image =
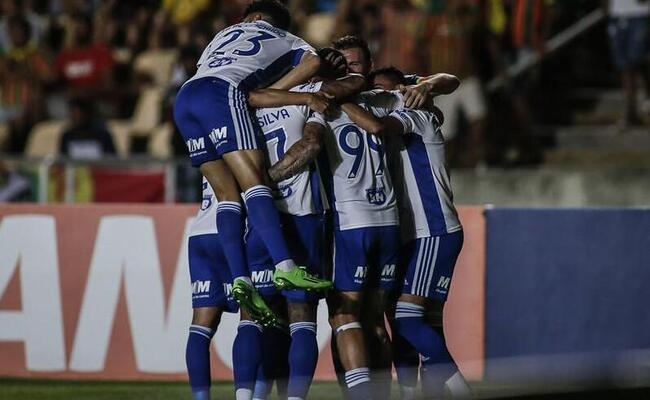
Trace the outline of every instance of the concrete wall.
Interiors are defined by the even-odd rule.
[[[633,169],[629,168],[582,169],[551,167],[545,167],[536,169],[503,170],[499,169],[475,170],[453,170],[451,174],[456,204],[493,204],[499,206],[519,206],[534,207],[539,206],[562,207],[611,206],[650,206],[650,168]]]

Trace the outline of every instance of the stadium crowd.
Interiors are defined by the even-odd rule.
[[[215,32],[238,20],[249,1],[169,0],[124,1],[58,0],[1,0],[0,7],[0,153],[36,155],[55,153],[85,160],[113,154],[123,157],[136,153],[158,157],[184,156],[186,150],[171,121],[171,102],[180,85],[194,73],[196,60]],[[548,0],[288,0],[294,20],[293,31],[315,46],[322,46],[343,35],[356,34],[368,40],[376,67],[393,65],[405,71],[424,75],[441,71],[453,73],[464,81],[461,89],[438,104],[447,116],[445,134],[450,144],[451,167],[475,167],[479,165],[519,166],[540,163],[542,144],[532,131],[535,124],[552,124],[554,119],[567,119],[560,100],[568,78],[558,77],[556,68],[531,67],[522,75],[486,91],[487,84],[495,78],[507,76],[507,68],[527,55],[544,52],[546,40],[601,4],[598,0],[563,2]],[[635,105],[630,105],[625,121],[635,124],[641,122]],[[630,92],[638,84],[624,75],[623,83]],[[608,59],[609,51],[606,45],[598,48],[608,55],[598,54],[599,59]],[[506,112],[513,117],[506,120],[490,116]]]

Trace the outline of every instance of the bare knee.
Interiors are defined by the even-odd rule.
[[[202,307],[193,309],[192,325],[198,325],[209,328],[215,330],[218,326],[220,322],[223,311],[223,309],[219,307]]]
[[[206,179],[212,188],[217,197],[221,201],[226,201],[241,202],[241,190],[234,176],[224,161],[220,160],[211,161],[201,164],[200,169],[201,173]]]

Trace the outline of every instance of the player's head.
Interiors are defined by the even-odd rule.
[[[372,57],[367,42],[358,36],[350,35],[341,38],[333,42],[333,47],[341,52],[346,59],[349,72],[359,73],[366,77],[372,69]]]
[[[393,90],[399,85],[403,85],[407,82],[402,71],[393,66],[373,70],[369,75],[368,78],[369,85],[374,89]]]
[[[291,19],[289,11],[284,4],[277,0],[255,0],[247,7],[243,16],[243,21],[250,22],[258,20],[263,20],[278,28],[285,30],[288,30],[291,24]]]
[[[329,61],[336,59],[345,59],[341,52],[331,47],[324,47],[317,51],[318,56],[323,60],[318,75],[322,79],[337,79],[343,77],[347,71],[347,65],[345,62],[341,65],[335,65]]]

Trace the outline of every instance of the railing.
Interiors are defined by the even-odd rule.
[[[159,172],[164,174],[164,202],[170,203],[176,201],[177,191],[177,167],[189,167],[190,163],[187,158],[173,158],[163,159],[144,156],[132,156],[128,158],[108,157],[96,160],[83,160],[57,156],[31,157],[11,156],[0,154],[0,165],[6,169],[12,171],[28,171],[36,176],[37,187],[34,198],[39,203],[47,203],[49,195],[48,191],[51,183],[53,168],[62,168],[63,182],[63,201],[67,203],[75,203],[76,183],[75,171],[80,167],[98,167],[137,172]]]

